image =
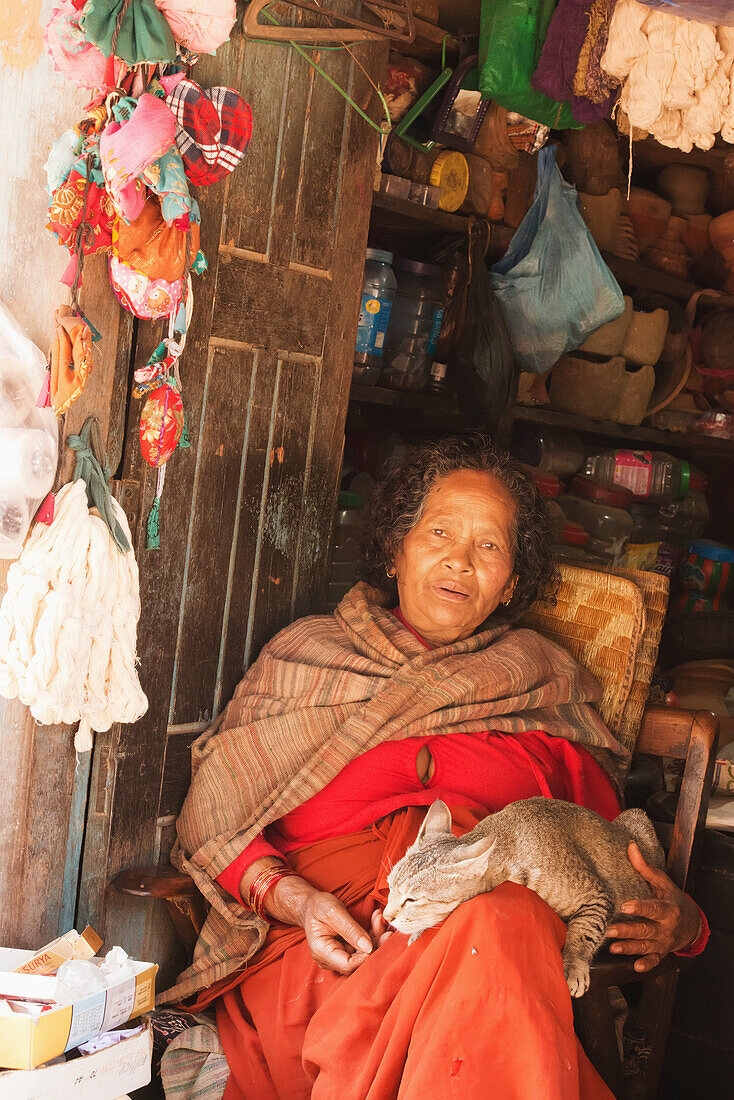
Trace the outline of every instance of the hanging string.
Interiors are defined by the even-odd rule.
[[[85,161],[86,171],[81,218],[75,235],[74,252],[76,259],[76,264],[74,276],[70,291],[72,305],[76,314],[83,317],[78,298],[78,294],[84,263],[84,248],[87,225],[88,200],[93,159],[93,154],[89,151]]]

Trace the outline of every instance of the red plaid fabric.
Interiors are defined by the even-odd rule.
[[[183,160],[187,176],[194,185],[203,186],[217,182],[234,169],[248,147],[252,132],[252,112],[249,104],[232,88],[216,87],[205,91],[193,81],[183,78],[165,100],[177,120],[176,143]]]

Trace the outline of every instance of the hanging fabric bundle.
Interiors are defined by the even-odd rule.
[[[57,493],[55,516],[50,526],[36,524],[19,558],[8,571],[7,590],[0,606],[0,694],[9,699],[20,698],[40,724],[79,723],[74,740],[77,753],[91,750],[93,731],[106,732],[114,722],[136,722],[146,711],[149,703],[140,685],[136,668],[136,637],[140,608],[138,571],[126,517],[120,505],[109,495],[104,470],[88,446],[93,421],[87,420],[80,436],[72,436],[68,442],[77,452],[77,478]]]

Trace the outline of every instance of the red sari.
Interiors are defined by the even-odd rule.
[[[508,883],[459,907],[448,919],[408,947],[407,937],[395,933],[348,978],[319,968],[311,956],[301,928],[273,926],[253,965],[208,990],[190,1009],[198,1011],[215,1000],[218,1028],[230,1071],[225,1100],[414,1100],[455,1096],[467,1100],[520,1100],[533,1095],[548,1100],[610,1100],[611,1094],[587,1060],[574,1034],[571,1002],[560,961],[566,926],[540,898],[526,888]],[[424,810],[408,807],[357,833],[318,842],[291,854],[290,863],[298,873],[319,888],[335,894],[359,923],[368,928],[372,912],[387,901],[386,874],[416,836]],[[473,826],[483,814],[458,808],[452,812],[457,836]]]

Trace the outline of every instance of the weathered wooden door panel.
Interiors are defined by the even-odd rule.
[[[181,960],[171,956],[168,919],[153,906],[117,897],[108,888],[109,878],[126,865],[167,857],[174,821],[187,787],[189,744],[228,700],[239,677],[274,631],[319,604],[337,488],[377,138],[302,58],[285,48],[244,42],[236,36],[215,58],[202,61],[202,84],[226,83],[239,89],[254,105],[253,143],[240,168],[225,182],[202,192],[202,246],[210,262],[206,278],[195,281],[195,314],[181,367],[191,448],[176,452],[169,465],[162,507],[161,550],[145,551],[143,522],[137,540],[142,607],[139,637],[142,682],[151,703],[147,715],[135,726],[118,728],[97,741],[78,919],[88,919],[136,953],[167,963],[166,978]],[[141,485],[141,515],[146,516],[155,491],[155,475],[140,459],[137,437],[138,402],[131,403],[122,476]],[[350,59],[332,52],[319,60],[344,86],[350,79]],[[142,365],[160,336],[152,327],[140,325],[135,362]],[[370,101],[370,85],[360,73],[350,92],[363,106]],[[381,47],[361,52],[373,69],[385,59]]]

